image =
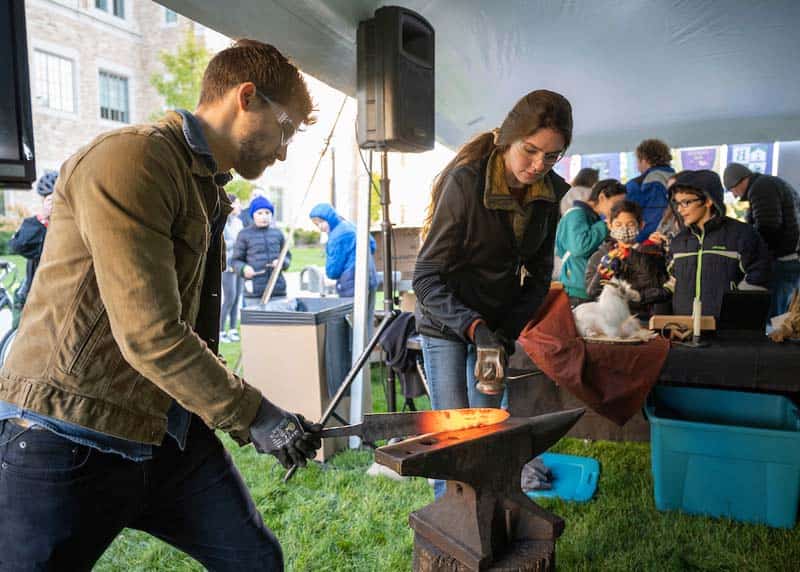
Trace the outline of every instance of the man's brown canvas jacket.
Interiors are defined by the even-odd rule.
[[[0,376],[0,399],[39,413],[128,440],[160,445],[167,427],[167,412],[173,399],[213,427],[229,432],[241,442],[248,441],[248,429],[262,400],[261,393],[230,372],[198,334],[198,316],[216,331],[218,326],[202,316],[219,314],[200,309],[219,305],[218,292],[203,286],[206,267],[218,277],[224,268],[224,248],[212,249],[221,255],[207,261],[210,239],[210,215],[216,210],[226,217],[231,205],[205,163],[186,145],[180,116],[172,112],[159,124],[130,127],[104,134],[70,158],[62,167],[55,191],[53,213],[40,266],[22,316],[17,337]]]

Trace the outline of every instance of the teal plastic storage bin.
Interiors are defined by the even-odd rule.
[[[656,507],[660,510],[679,510],[689,513],[733,518],[740,521],[762,523],[774,527],[792,528],[796,521],[800,488],[800,417],[797,407],[788,399],[781,396],[719,390],[658,386],[650,394],[646,408],[651,428],[652,465]]]
[[[526,493],[530,498],[560,498],[567,501],[586,502],[592,498],[596,490],[600,472],[599,462],[593,458],[553,453],[543,453],[541,457],[543,462],[551,471],[553,475],[553,488],[549,490],[533,490]]]

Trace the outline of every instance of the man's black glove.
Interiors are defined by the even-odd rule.
[[[502,393],[507,356],[503,341],[482,322],[476,326],[474,333],[474,340],[477,354],[474,374],[477,380],[476,388],[481,392],[487,394],[495,394]]]
[[[289,468],[295,465],[302,467],[306,466],[307,460],[314,457],[317,449],[321,448],[320,425],[308,422],[302,415],[290,413],[274,405],[266,399],[263,398],[255,419],[249,429],[251,439],[257,451],[274,455],[285,468]]]

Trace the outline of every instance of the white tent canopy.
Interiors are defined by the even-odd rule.
[[[276,45],[310,74],[349,94],[355,95],[357,25],[384,4],[402,5],[422,14],[436,30],[436,139],[455,148],[476,132],[497,126],[518,97],[536,88],[548,88],[563,94],[573,103],[575,127],[572,153],[631,151],[642,138],[659,137],[674,147],[760,141],[800,139],[800,2],[789,0],[709,0],[703,1],[657,0],[403,0],[387,3],[364,0],[229,0],[223,5],[213,0],[161,0],[165,5],[230,37],[252,37]]]

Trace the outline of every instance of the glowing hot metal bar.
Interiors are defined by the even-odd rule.
[[[485,408],[456,409],[405,413],[366,414],[362,423],[340,427],[326,428],[322,431],[322,438],[358,435],[367,442],[394,437],[401,437],[448,431],[455,431],[488,426],[501,423],[509,417],[509,413],[503,409]]]

